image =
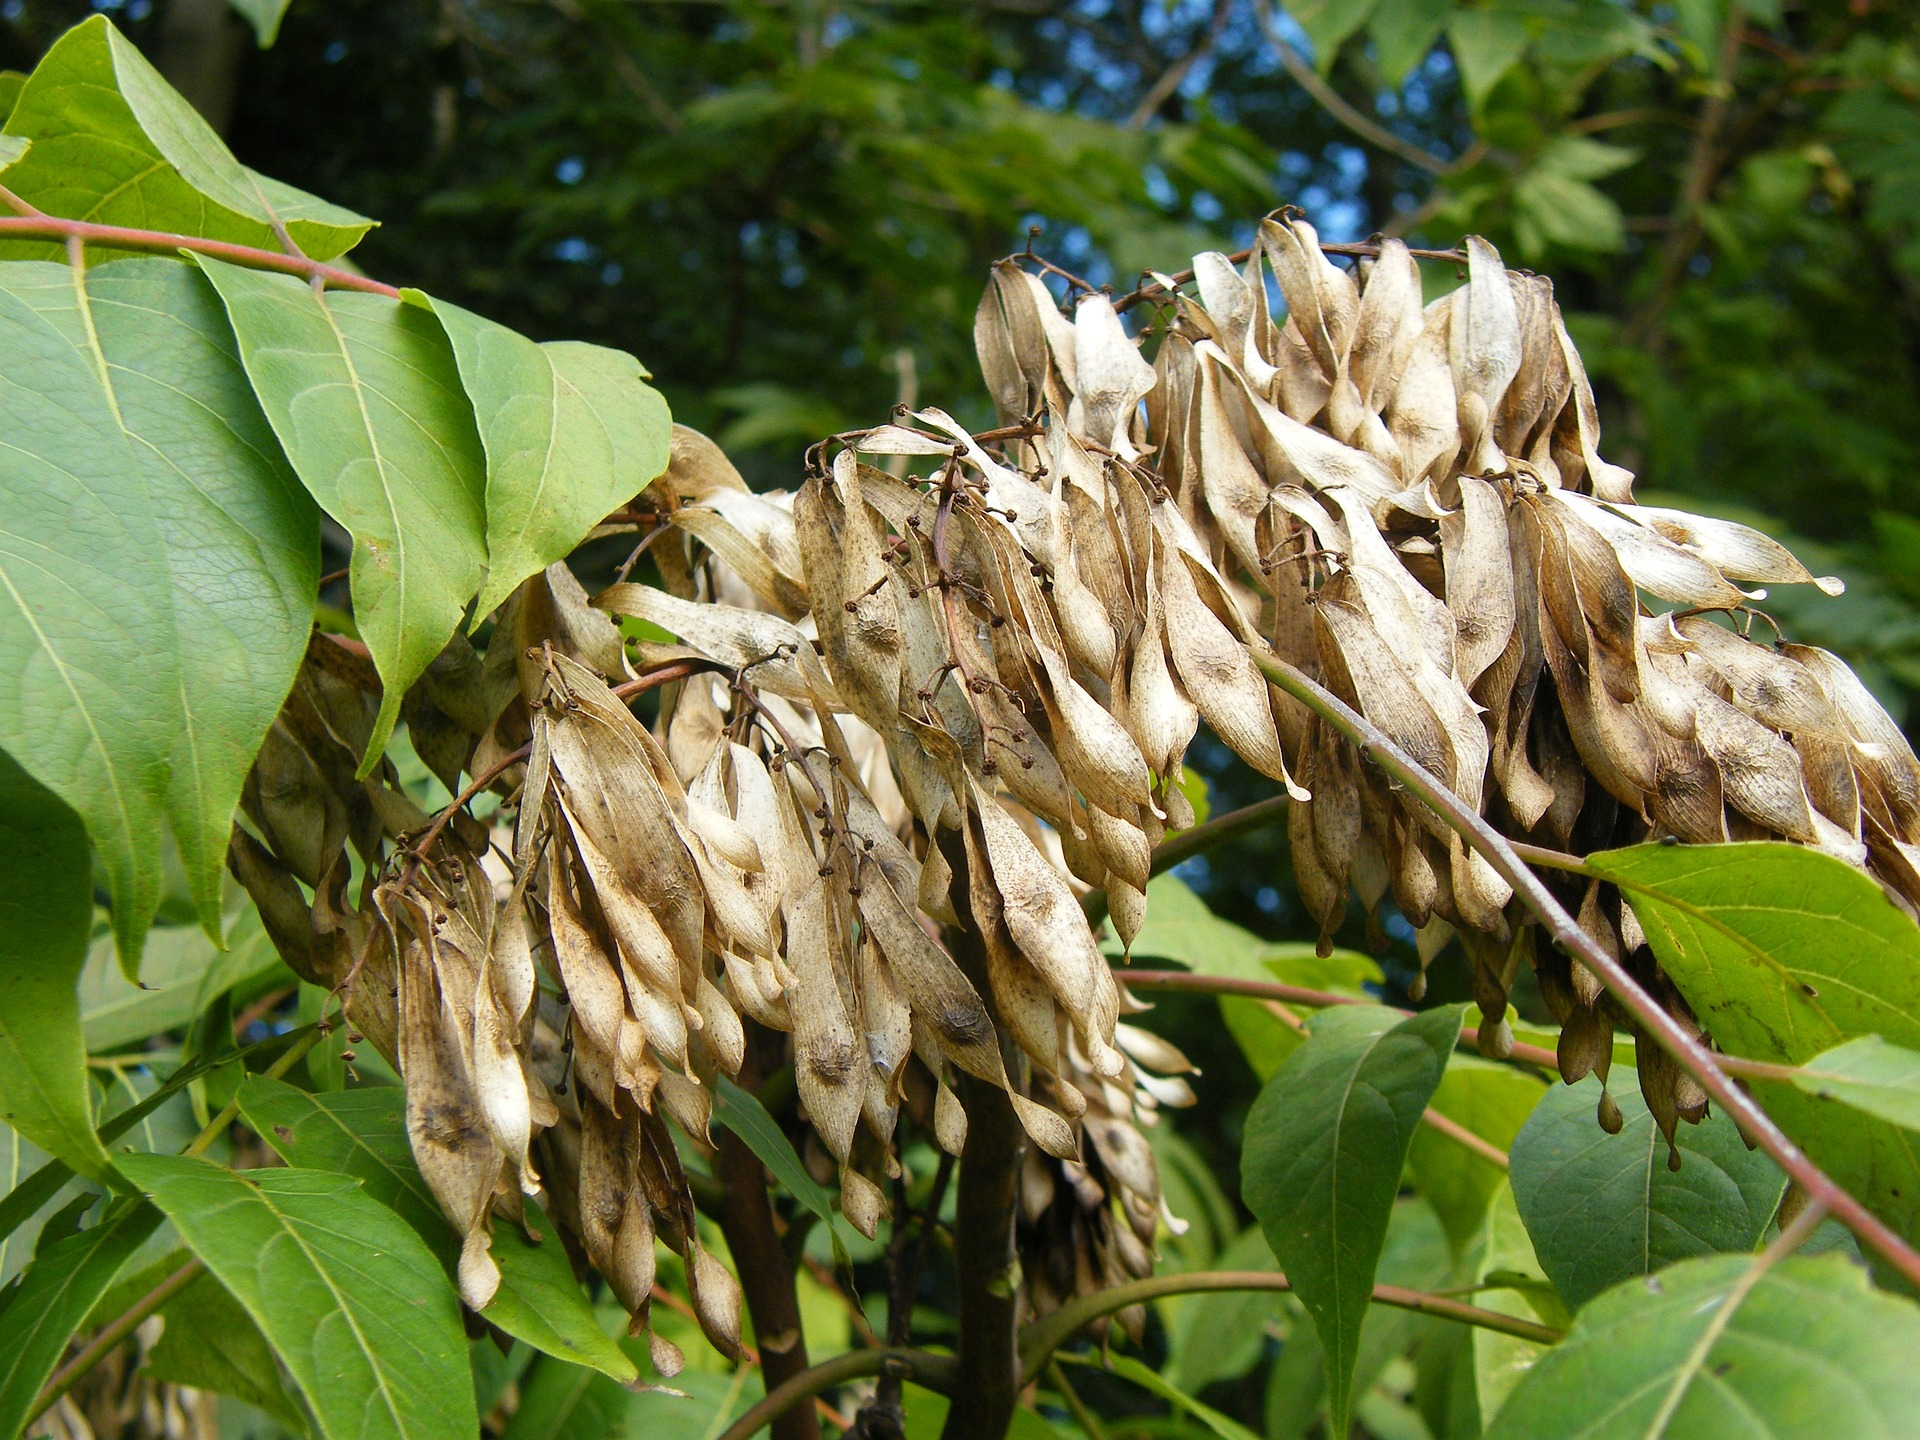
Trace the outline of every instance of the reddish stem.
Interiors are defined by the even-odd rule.
[[[166,255],[189,251],[250,268],[273,271],[309,280],[319,279],[326,287],[377,294],[398,300],[399,288],[306,257],[193,236],[94,223],[41,214],[34,214],[0,218],[0,237],[37,238]]]

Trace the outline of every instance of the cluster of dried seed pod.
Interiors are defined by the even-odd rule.
[[[1080,896],[1100,886],[1122,942],[1139,932],[1154,846],[1194,818],[1178,780],[1201,721],[1246,762],[1287,788],[1294,876],[1325,941],[1355,893],[1373,921],[1390,895],[1428,959],[1458,934],[1498,1053],[1516,966],[1531,963],[1563,1024],[1563,1072],[1605,1074],[1616,1015],[1590,975],[1540,943],[1502,880],[1424,807],[1387,785],[1331,727],[1266,684],[1251,656],[1263,646],[1318,677],[1512,837],[1576,852],[1667,833],[1691,841],[1773,835],[1824,847],[1920,898],[1920,768],[1895,726],[1840,660],[1809,647],[1758,645],[1722,621],[1745,616],[1756,583],[1818,583],[1782,547],[1744,526],[1633,504],[1628,474],[1600,459],[1594,396],[1545,280],[1508,271],[1483,241],[1466,242],[1464,284],[1428,304],[1413,256],[1392,240],[1351,272],[1329,262],[1305,221],[1280,214],[1246,257],[1198,256],[1191,295],[1166,276],[1140,297],[1162,304],[1151,363],[1107,295],[1085,294],[1067,318],[1041,280],[1010,261],[994,268],[975,336],[1001,426],[978,436],[934,408],[835,438],[794,493],[752,493],[711,441],[680,429],[669,470],[646,491],[653,584],[617,582],[590,601],[561,565],[527,583],[497,613],[484,655],[457,639],[406,701],[414,746],[445,782],[490,775],[516,808],[510,837],[456,816],[432,848],[390,776],[353,780],[376,689],[370,667],[321,640],[257,771],[232,863],[303,976],[344,987],[350,1019],[402,1069],[420,1169],[463,1236],[462,1292],[478,1306],[493,1290],[488,1227],[536,1191],[643,1326],[659,1240],[682,1254],[708,1336],[737,1346],[739,1289],[701,1242],[680,1147],[708,1145],[715,1076],[739,1074],[758,1030],[786,1036],[800,1109],[852,1224],[873,1235],[900,1170],[902,1109],[953,1155],[968,1128],[957,1077],[1003,1092],[1030,1141],[1019,1184],[1025,1303],[1032,1313],[1149,1269],[1163,1203],[1144,1125],[1160,1106],[1190,1103],[1184,1056],[1121,1018],[1136,1006],[1101,953]],[[1581,923],[1661,986],[1629,910],[1597,888],[1579,900]],[[1642,1087],[1663,1126],[1704,1113],[1704,1095],[1642,1045]],[[629,709],[630,692],[672,673],[651,729]],[[349,841],[370,865],[360,904],[346,895]]]

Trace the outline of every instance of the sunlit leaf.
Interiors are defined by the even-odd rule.
[[[249,1313],[290,1373],[327,1440],[468,1440],[479,1428],[457,1300],[437,1261],[404,1221],[363,1193],[356,1179],[312,1170],[275,1168],[238,1174],[206,1161],[172,1156],[125,1156],[120,1167],[154,1199],[209,1270]]]

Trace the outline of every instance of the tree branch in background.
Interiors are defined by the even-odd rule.
[[[1733,1081],[1719,1059],[1650,997],[1619,961],[1588,936],[1509,843],[1487,821],[1416,762],[1385,733],[1295,666],[1255,646],[1250,654],[1272,685],[1302,702],[1359,748],[1361,754],[1419,798],[1491,864],[1546,927],[1554,942],[1587,966],[1628,1013],[1640,1031],[1667,1052],[1795,1182],[1915,1285],[1920,1285],[1920,1254],[1806,1156],[1751,1097]]]
[[[1217,0],[1207,31],[1195,46],[1163,72],[1139,103],[1127,121],[1127,128],[1135,130],[1144,128],[1178,89],[1196,65],[1210,54],[1224,31],[1233,9],[1233,0]]]
[[[717,1166],[724,1188],[721,1223],[757,1339],[763,1380],[768,1399],[809,1369],[793,1264],[788,1259],[775,1225],[764,1164],[731,1128],[719,1127]],[[819,1420],[812,1405],[794,1404],[772,1417],[774,1440],[820,1440]],[[737,1082],[749,1090],[757,1089],[764,1072],[762,1051],[767,1047],[768,1034],[756,1022],[746,1020],[747,1055]]]
[[[1338,94],[1288,42],[1280,32],[1270,0],[1255,0],[1255,12],[1262,30],[1288,75],[1337,121],[1362,139],[1411,165],[1435,175],[1445,174],[1457,164],[1430,153],[1397,135],[1358,110]]]
[[[1016,1347],[1019,1295],[1018,1263],[1015,1245],[1016,1184],[1028,1140],[1004,1089],[963,1072],[956,1077],[956,1088],[968,1121],[960,1161],[953,1237],[958,1289],[955,1389],[942,1440],[968,1440],[1005,1434],[1016,1402],[1020,1380]],[[982,997],[991,997],[983,943],[970,908],[967,856],[950,831],[946,851],[955,876],[950,890],[961,925],[950,930],[954,958]],[[995,1014],[996,1034],[1006,1035]]]
[[[1290,1291],[1290,1281],[1279,1271],[1215,1271],[1198,1273],[1155,1275],[1078,1297],[1024,1330],[1020,1350],[1023,1377],[1031,1380],[1044,1371],[1053,1353],[1089,1324],[1130,1305],[1180,1294],[1259,1291]],[[1549,1346],[1562,1338],[1561,1330],[1482,1308],[1445,1296],[1388,1285],[1374,1286],[1373,1302],[1485,1328]]]
[[[821,1393],[849,1381],[894,1372],[940,1394],[951,1393],[955,1382],[956,1366],[954,1357],[913,1350],[857,1349],[827,1360],[784,1381],[721,1433],[717,1440],[745,1440]]]
[[[1673,224],[1663,248],[1653,290],[1626,330],[1625,343],[1659,353],[1665,346],[1665,327],[1660,323],[1675,293],[1679,278],[1702,237],[1701,213],[1725,164],[1726,152],[1720,143],[1732,93],[1732,80],[1745,32],[1744,11],[1736,4],[1729,7],[1712,78],[1698,124],[1672,217]]]

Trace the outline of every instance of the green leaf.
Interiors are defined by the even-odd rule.
[[[250,1314],[291,1374],[327,1440],[472,1440],[478,1424],[457,1299],[434,1257],[400,1218],[367,1196],[351,1177],[295,1168],[234,1173],[202,1159],[136,1154],[120,1161],[122,1170],[153,1198],[206,1266]]]
[[[1309,944],[1273,944],[1238,925],[1215,916],[1185,882],[1170,874],[1149,881],[1148,912],[1130,952],[1135,959],[1170,959],[1198,973],[1264,981],[1276,979],[1295,985],[1365,995],[1363,985],[1383,978],[1374,960],[1355,951],[1337,950],[1323,960]],[[1258,1077],[1265,1081],[1300,1042],[1299,1029],[1277,1016],[1265,1001],[1239,996],[1221,996],[1218,1002],[1222,1018]],[[1116,938],[1102,942],[1102,952],[1115,957],[1123,952]]]
[[[1422,1125],[1413,1136],[1408,1155],[1408,1173],[1415,1186],[1432,1206],[1455,1253],[1462,1253],[1482,1228],[1490,1201],[1507,1176],[1505,1170],[1430,1126]],[[1504,1151],[1509,1148],[1546,1090],[1540,1081],[1514,1067],[1494,1064],[1463,1053],[1455,1053],[1428,1106]]]
[[[86,831],[77,815],[0,751],[0,863],[8,882],[0,900],[0,1115],[13,1130],[82,1173],[101,1181],[111,1173],[111,1162],[96,1136],[75,985],[84,961],[93,914]]]
[[[234,810],[255,750],[286,694],[304,649],[318,564],[318,513],[294,483],[245,380],[217,301],[202,279],[176,261],[141,257],[77,275],[68,266],[20,262],[0,267],[0,345],[16,444],[0,460],[0,564],[13,614],[0,609],[0,646],[23,679],[0,709],[0,737],[24,766],[81,813],[108,877],[121,962],[132,975],[161,886],[159,810],[164,810],[178,843],[202,924],[217,934],[222,870]]]
[[[800,1203],[828,1226],[834,1241],[836,1255],[844,1264],[847,1245],[858,1243],[849,1225],[833,1206],[833,1194],[810,1176],[789,1140],[756,1097],[721,1074],[715,1080],[714,1119],[734,1132]]]
[[[280,251],[276,220],[303,253],[318,260],[333,258],[352,248],[374,222],[262,177],[240,164],[215,132],[104,16],[95,16],[63,34],[28,77],[3,132],[32,142],[28,153],[5,170],[5,184],[23,199],[51,214],[71,219],[172,232]],[[50,256],[60,251],[46,242],[20,242],[0,248],[0,254]]]
[[[1520,16],[1493,10],[1457,9],[1446,27],[1450,45],[1469,104],[1477,111],[1502,77],[1517,63],[1526,50],[1530,35]]]
[[[243,1307],[212,1275],[203,1273],[160,1311],[165,1323],[160,1340],[148,1354],[145,1368],[155,1379],[231,1396],[264,1411],[296,1434],[304,1432],[306,1422],[286,1390],[270,1345]]]
[[[264,930],[256,911],[248,904],[225,935],[226,950],[221,953],[199,928],[186,926],[162,927],[150,932],[140,984],[128,981],[115,963],[110,940],[104,937],[94,943],[79,979],[78,995],[87,1050],[98,1055],[189,1024],[220,996],[234,989],[253,991],[275,978],[293,981]]]
[[[1310,1035],[1264,1086],[1247,1119],[1243,1153],[1243,1194],[1317,1328],[1326,1356],[1334,1434],[1346,1434],[1357,1343],[1409,1144],[1458,1039],[1462,1006],[1447,1006],[1406,1018],[1382,1006],[1357,1005],[1319,1013],[1310,1022]]]
[[[1055,1357],[1064,1363],[1101,1368],[1130,1381],[1181,1411],[1193,1416],[1221,1440],[1260,1440],[1252,1432],[1238,1422],[1212,1408],[1170,1383],[1151,1368],[1130,1356],[1109,1353],[1100,1358],[1064,1353]]]
[[[290,1165],[347,1174],[361,1181],[370,1197],[399,1215],[433,1250],[450,1276],[454,1273],[461,1245],[415,1165],[406,1132],[404,1091],[391,1085],[313,1095],[264,1076],[249,1076],[238,1094],[242,1117]],[[545,1353],[590,1366],[623,1383],[637,1378],[636,1366],[606,1334],[578,1283],[550,1221],[535,1203],[526,1204],[526,1220],[546,1233],[538,1243],[506,1221],[494,1226],[491,1253],[502,1274],[499,1290],[482,1314],[503,1331]]]
[[[84,819],[111,896],[116,937],[124,963],[135,964],[161,887],[159,832],[178,724],[179,648],[162,536],[153,512],[152,477],[136,459],[114,409],[80,295],[66,266],[5,263],[0,270],[0,411],[7,416],[8,443],[0,452],[0,675],[0,746]]]
[[[306,649],[319,570],[319,513],[294,476],[251,390],[218,297],[198,273],[175,260],[139,257],[90,270],[84,284],[116,406],[148,484],[173,580],[176,623],[180,637],[180,739],[173,749],[167,808],[202,924],[216,934],[228,838],[245,775],[292,683]]]
[[[317,292],[296,278],[201,260],[224,301],[249,378],[298,475],[319,504],[353,536],[351,576],[355,621],[380,673],[385,692],[361,771],[369,774],[391,734],[403,694],[450,639],[486,572],[486,470],[475,422],[445,336],[431,315],[416,306],[361,292]]]
[[[1482,1241],[1469,1264],[1469,1273],[1478,1288],[1474,1302],[1497,1313],[1559,1325],[1566,1324],[1566,1314],[1548,1282],[1515,1204],[1510,1185],[1502,1184],[1490,1200]],[[1468,1339],[1465,1358],[1471,1373],[1471,1390],[1476,1413],[1483,1418],[1494,1414],[1546,1348],[1532,1341],[1476,1326]]]
[[[1365,25],[1374,8],[1375,0],[1287,0],[1286,11],[1297,22],[1312,44],[1315,66],[1323,74],[1329,72],[1341,44]]]
[[[1561,1440],[1576,1433],[1584,1440],[1722,1440],[1731,1436],[1766,1436],[1773,1440],[1910,1435],[1920,1407],[1920,1312],[1912,1303],[1870,1289],[1864,1272],[1838,1255],[1786,1259],[1755,1281],[1751,1258],[1727,1256],[1691,1260],[1612,1289],[1581,1311],[1565,1341],[1541,1357],[1494,1420],[1486,1440]]]
[[[486,505],[489,572],[475,612],[486,616],[525,578],[564,558],[609,512],[631,499],[666,467],[671,424],[664,398],[644,381],[646,372],[633,357],[619,351],[573,342],[538,343],[452,304],[408,290],[406,299],[436,314],[452,346],[461,379],[477,417],[487,465]]]
[[[1511,1150],[1511,1179],[1516,1201],[1543,1268],[1569,1307],[1576,1308],[1618,1282],[1703,1253],[1750,1251],[1772,1221],[1787,1182],[1784,1173],[1762,1152],[1748,1150],[1733,1122],[1716,1109],[1699,1125],[1682,1125],[1675,1136],[1682,1163],[1678,1172],[1669,1168],[1666,1145],[1640,1094],[1636,1075],[1630,1070],[1612,1076],[1612,1092],[1625,1120],[1620,1134],[1606,1135],[1594,1118],[1601,1086],[1592,1076],[1572,1087],[1555,1086],[1525,1125]]]
[[[1811,848],[1777,842],[1707,846],[1642,846],[1590,856],[1594,870],[1622,885],[1664,970],[1717,1044],[1729,1054],[1799,1066],[1852,1039],[1876,1033],[1892,1044],[1920,1050],[1920,930],[1864,873]],[[1750,1087],[1772,1117],[1822,1168],[1906,1236],[1920,1235],[1920,1158],[1910,1134],[1897,1125],[1785,1083],[1753,1080]]]
[[[1867,1035],[1826,1052],[1801,1067],[1792,1080],[1801,1090],[1825,1100],[1835,1100],[1910,1130],[1920,1130],[1920,1052],[1888,1044],[1877,1035]]]
[[[605,1440],[622,1435],[638,1440],[710,1440],[750,1402],[743,1392],[753,1369],[744,1366],[732,1373],[686,1369],[667,1386],[631,1394],[600,1374],[551,1359],[538,1360],[521,1383],[521,1402],[504,1430],[501,1440]]]
[[[280,26],[291,0],[231,0],[232,7],[254,29],[258,46],[262,49],[269,48],[275,43]]]
[[[37,1395],[65,1353],[68,1341],[160,1222],[160,1214],[150,1204],[116,1204],[97,1225],[46,1246],[0,1298],[0,1437],[17,1435]]]
[[[1379,0],[1370,19],[1369,34],[1374,46],[1374,62],[1385,85],[1396,90],[1415,67],[1425,58],[1445,26],[1452,9],[1451,0]]]

